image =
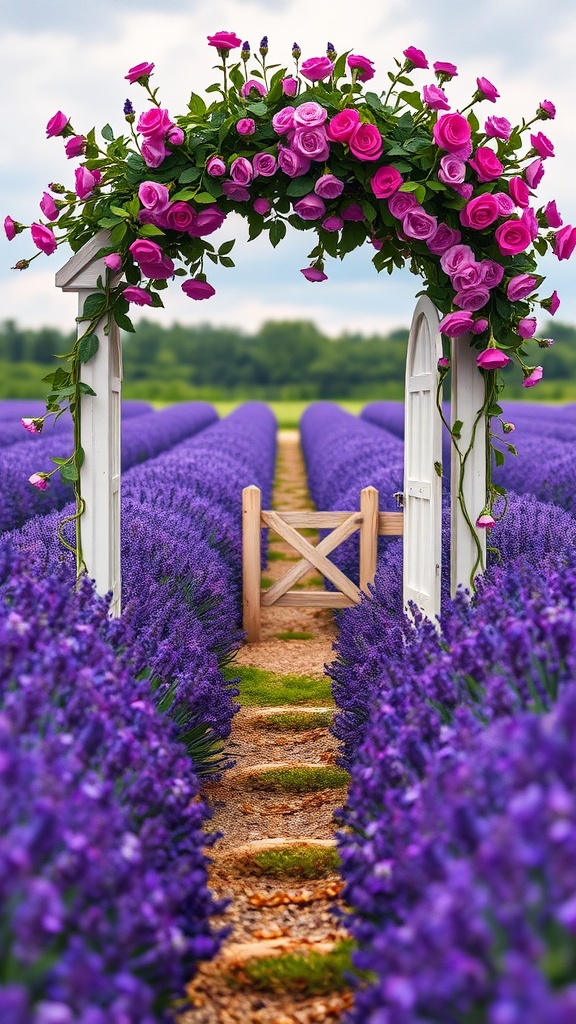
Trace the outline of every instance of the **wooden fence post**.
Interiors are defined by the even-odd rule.
[[[247,634],[246,639],[248,643],[258,643],[260,639],[260,598],[261,576],[261,491],[257,486],[251,485],[244,488],[242,494],[243,556],[243,627]]]
[[[379,522],[379,497],[377,489],[371,486],[362,489],[360,499],[360,509],[362,516],[359,541],[360,547],[360,589],[367,594],[369,584],[373,584],[377,565],[377,557]]]
[[[100,323],[94,332],[99,338],[98,351],[88,363],[82,365],[82,380],[96,392],[96,396],[83,396],[81,400],[81,444],[86,455],[80,473],[81,490],[87,507],[80,520],[80,532],[83,554],[89,576],[95,579],[97,591],[102,594],[112,591],[111,615],[119,617],[121,608],[120,523],[121,414],[121,392],[122,364],[119,330],[111,320],[108,324]],[[56,275],[56,286],[65,291],[78,293],[78,316],[82,316],[85,301],[89,295],[96,291],[98,278],[107,274],[103,259],[95,259],[96,253],[108,243],[108,231],[102,231],[92,238]],[[78,334],[84,334],[86,323],[79,323]]]

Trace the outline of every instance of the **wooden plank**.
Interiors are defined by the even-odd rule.
[[[360,528],[360,588],[364,593],[368,593],[368,586],[374,582],[377,562],[378,530],[379,526],[378,517],[378,490],[371,486],[362,489],[360,497],[360,508],[362,516],[362,522]]]
[[[354,513],[327,538],[315,547],[271,511],[267,511],[267,520],[272,528],[302,555],[304,559],[326,577],[342,592],[356,603],[359,593],[358,588],[323,554],[328,540],[332,549],[341,543],[359,527],[361,520],[361,513]],[[268,590],[266,604],[271,605],[290,588],[291,582],[286,583],[287,578],[295,574],[297,568],[301,576],[305,574],[307,567],[302,567],[300,563]]]
[[[257,643],[260,639],[260,597],[261,575],[261,531],[260,527],[261,507],[261,493],[258,487],[251,485],[243,489],[242,498],[243,554],[243,627],[247,634],[246,639],[248,643]]]
[[[403,512],[395,513],[386,512],[384,513],[379,513],[378,520],[378,531],[379,535],[394,536],[403,534]]]
[[[292,526],[299,528],[333,529],[345,522],[353,512],[351,511],[334,511],[286,512],[275,510],[275,515],[279,517],[282,521]],[[263,525],[269,526],[270,525],[267,519],[268,512],[263,510],[262,515]]]
[[[341,593],[322,591],[289,591],[275,602],[276,606],[293,607],[338,608],[351,607],[359,603],[360,597],[354,600]],[[261,593],[265,594],[266,590]]]

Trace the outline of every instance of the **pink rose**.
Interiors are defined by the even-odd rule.
[[[538,222],[535,214],[532,208],[528,207],[523,212],[520,219],[529,232],[532,241],[538,236],[539,228]]]
[[[259,197],[254,200],[253,204],[253,208],[258,215],[265,216],[269,212],[271,208],[271,204],[265,197]]]
[[[490,116],[485,122],[484,129],[485,133],[488,137],[501,139],[506,141],[509,139],[512,129],[512,125],[506,118],[494,116]]]
[[[288,177],[293,178],[306,174],[310,168],[311,162],[309,158],[305,157],[289,148],[279,146],[278,153],[278,164],[280,168]]]
[[[530,193],[527,185],[523,178],[517,177],[512,177],[509,182],[509,191],[516,205],[521,208],[525,208],[529,205],[530,199]]]
[[[330,121],[327,126],[327,134],[330,140],[343,143],[348,141],[359,126],[360,122],[360,116],[357,108],[348,108],[337,113]]]
[[[555,289],[552,294],[548,299],[542,300],[542,306],[544,306],[552,316],[554,316],[561,304],[559,297]]]
[[[393,216],[398,219],[403,219],[408,212],[419,205],[413,193],[403,192],[397,192],[388,199],[388,209]]]
[[[456,66],[449,62],[442,62],[438,61],[433,64],[433,68],[436,74],[440,76],[447,76],[451,78],[457,76],[458,72]]]
[[[65,144],[65,150],[67,158],[71,159],[81,155],[84,153],[86,146],[86,139],[82,136],[73,136],[67,140]]]
[[[558,211],[556,201],[552,200],[545,206],[545,215],[548,226],[552,228],[562,227],[563,221]]]
[[[472,327],[472,334],[476,335],[484,333],[489,327],[489,321],[484,318],[478,318],[474,323]]]
[[[372,191],[378,199],[388,198],[398,190],[403,181],[401,174],[395,167],[389,166],[382,166],[377,169],[370,182]]]
[[[277,163],[276,159],[271,153],[261,152],[254,155],[253,160],[253,166],[254,176],[271,177],[276,173],[277,167]]]
[[[196,211],[191,207],[189,203],[184,201],[175,201],[169,205],[164,214],[167,229],[168,228],[180,232],[188,232],[196,219]]]
[[[437,218],[426,213],[421,207],[417,206],[406,213],[402,223],[402,228],[406,237],[418,240],[425,240],[431,238],[435,233],[437,229]]]
[[[239,47],[243,41],[234,33],[232,32],[221,31],[212,36],[207,37],[209,45],[227,53],[232,49]]]
[[[459,157],[452,154],[448,154],[440,159],[440,168],[438,172],[438,179],[444,183],[452,186],[464,182],[466,171],[466,162]]]
[[[361,207],[358,203],[350,203],[341,209],[340,214],[344,221],[353,222],[361,222],[365,220],[365,215]]]
[[[520,274],[510,279],[507,288],[507,297],[512,302],[519,301],[527,296],[534,290],[537,285],[537,281],[534,276],[527,274]]]
[[[537,326],[537,321],[535,317],[524,318],[519,321],[517,332],[521,337],[526,339],[534,336]]]
[[[510,361],[510,357],[504,352],[496,348],[488,348],[478,354],[476,360],[479,367],[485,370],[495,370],[500,369],[507,365]]]
[[[167,207],[169,203],[169,193],[166,185],[151,181],[145,181],[140,184],[138,192],[138,196],[143,207],[157,214],[161,214]]]
[[[156,168],[160,166],[169,153],[165,145],[163,136],[152,136],[145,138],[141,146],[141,154],[147,166],[152,168]]]
[[[294,115],[294,127],[306,127],[310,128],[323,126],[327,118],[327,110],[313,100],[302,104],[295,108]]]
[[[47,138],[54,137],[62,135],[69,122],[69,118],[61,111],[58,111],[48,122],[46,126],[46,134]]]
[[[131,68],[125,78],[131,84],[133,84],[149,77],[153,71],[155,66],[153,63],[143,62]]]
[[[455,184],[452,186],[455,191],[464,198],[468,200],[472,197],[474,189],[471,183],[465,183],[463,184]]]
[[[142,306],[147,306],[152,304],[152,297],[149,292],[141,288],[134,286],[128,286],[123,289],[122,296],[130,303]]]
[[[137,124],[137,129],[140,134],[147,138],[159,136],[165,137],[173,125],[168,112],[166,109],[152,107],[141,114]]]
[[[487,259],[483,259],[479,264],[481,275],[481,281],[487,288],[491,289],[497,286],[501,281],[504,275],[504,267],[493,260]]]
[[[522,386],[527,388],[535,385],[542,379],[543,375],[543,368],[539,366],[532,369],[523,381]]]
[[[358,159],[364,161],[378,160],[382,154],[383,144],[383,140],[376,126],[369,123],[365,123],[359,125],[355,130],[349,140],[349,144],[350,152]]]
[[[483,96],[491,102],[495,102],[500,95],[495,86],[487,79],[483,77],[479,77],[477,80],[477,89]]]
[[[451,338],[459,337],[470,332],[472,328],[473,320],[472,316],[470,312],[453,312],[445,316],[439,324],[439,328],[440,332]]]
[[[129,246],[129,250],[135,263],[140,267],[144,276],[153,279],[166,279],[174,274],[174,264],[163,252],[159,245],[151,240],[139,238]]]
[[[469,201],[461,214],[465,213],[465,226],[478,230],[483,230],[498,219],[499,213],[498,203],[494,196],[489,193],[485,193]]]
[[[50,482],[47,478],[46,474],[42,473],[34,473],[28,478],[30,484],[40,490],[46,490],[48,487]]]
[[[49,256],[56,250],[57,246],[55,235],[51,229],[38,223],[31,224],[31,233],[32,239],[37,248]]]
[[[183,130],[179,127],[174,125],[168,132],[167,137],[167,141],[173,146],[177,146],[181,145],[184,141],[185,135]]]
[[[350,54],[347,59],[347,64],[351,71],[357,70],[356,79],[362,82],[368,81],[373,78],[375,73],[373,63],[372,61],[361,55]]]
[[[535,134],[531,134],[530,139],[532,146],[543,160],[544,159],[554,156],[554,147],[551,141],[541,132]]]
[[[58,217],[58,209],[52,197],[48,192],[44,192],[39,205],[42,212],[48,221],[55,221]]]
[[[254,134],[256,128],[255,121],[251,118],[241,118],[236,124],[236,129],[238,133],[242,136],[246,136]]]
[[[469,162],[469,164],[477,174],[479,181],[484,182],[495,180],[503,173],[503,166],[501,162],[494,152],[489,147],[479,147],[473,157]]]
[[[272,126],[276,134],[282,135],[287,133],[293,129],[294,125],[294,120],[295,108],[291,106],[287,106],[278,111],[272,118]]]
[[[513,256],[525,251],[530,245],[532,240],[529,232],[525,225],[519,220],[511,219],[502,223],[496,230],[495,235],[495,240],[503,256]]]
[[[325,204],[319,196],[312,192],[298,201],[294,205],[294,210],[302,220],[317,220],[325,214],[326,210]]]
[[[8,214],[4,221],[4,229],[6,237],[9,241],[13,240],[17,233],[16,228],[16,223]]]
[[[462,309],[470,311],[475,311],[483,307],[490,300],[490,294],[488,288],[481,284],[464,288],[457,293],[454,298],[454,304]]]
[[[313,282],[321,282],[327,280],[327,275],[320,271],[317,267],[311,266],[312,267],[305,268],[300,271],[308,281]]]
[[[298,89],[298,83],[297,79],[290,77],[283,78],[281,83],[283,95],[290,97],[296,96]]]
[[[294,133],[291,144],[294,151],[304,157],[317,161],[325,161],[328,157],[330,149],[329,144],[324,127],[316,127],[312,128],[297,128]]]
[[[448,357],[443,356],[438,359],[437,365],[438,371],[446,370],[450,369],[451,363]]]
[[[557,231],[554,241],[553,248],[554,253],[559,260],[569,259],[571,256],[576,246],[576,227],[566,225]]]
[[[407,61],[411,63],[415,68],[426,69],[429,67],[428,61],[423,51],[413,46],[411,46],[402,51]]]
[[[533,189],[537,188],[544,175],[544,167],[541,159],[538,158],[525,168],[524,174],[529,187]]]
[[[220,177],[226,174],[226,163],[218,156],[214,155],[207,160],[206,167],[207,173],[211,176]]]
[[[539,113],[546,119],[553,119],[556,114],[556,109],[554,103],[547,100],[545,100],[540,103],[539,108]]]
[[[484,283],[482,279],[482,270],[479,263],[468,263],[461,266],[452,278],[452,285],[455,291],[459,292],[467,288],[474,287]]]
[[[515,204],[512,197],[502,192],[492,193],[497,203],[499,216],[508,217],[514,212]]]
[[[451,109],[444,91],[436,85],[423,86],[422,98],[427,107],[432,110],[447,110]]]
[[[469,157],[472,150],[471,137],[471,129],[467,119],[457,113],[448,113],[440,116],[433,127],[434,140],[439,147],[465,159]]]
[[[104,262],[106,266],[110,270],[115,273],[121,269],[122,265],[122,256],[118,253],[113,253],[108,255],[104,258]]]
[[[322,225],[323,229],[330,232],[336,232],[340,230],[344,225],[344,220],[340,217],[336,215],[333,215],[328,217],[323,220]]]
[[[249,98],[250,92],[252,91],[263,97],[267,95],[267,89],[263,82],[261,82],[255,79],[250,79],[243,84],[240,91],[242,97]]]
[[[215,294],[215,289],[206,281],[200,278],[191,278],[182,283],[181,287],[183,292],[189,297],[195,300],[201,300],[208,299]]]
[[[95,186],[100,183],[101,177],[101,173],[98,169],[91,171],[85,166],[81,166],[75,169],[75,188],[78,198],[82,200],[90,196]]]
[[[488,512],[483,512],[477,519],[475,524],[477,528],[484,529],[491,529],[496,526],[496,521],[492,515]]]
[[[459,270],[468,265],[475,263],[475,257],[473,251],[468,245],[456,244],[445,252],[440,261],[441,268],[449,277],[453,277]]]
[[[249,200],[250,196],[250,192],[245,186],[230,180],[222,182],[222,189],[225,197],[233,201],[243,202]]]
[[[343,191],[344,183],[333,174],[327,173],[318,178],[314,187],[314,191],[323,199],[333,199],[339,197]]]
[[[44,425],[42,418],[30,417],[24,417],[20,419],[25,430],[30,433],[36,435],[41,433]]]
[[[198,211],[192,228],[187,232],[194,237],[203,237],[214,232],[222,225],[226,218],[226,214],[216,205],[209,205]]]
[[[450,228],[447,224],[439,224],[436,231],[431,237],[427,239],[427,245],[430,251],[438,255],[442,255],[450,248],[460,243],[461,235],[457,229]]]
[[[333,73],[334,65],[327,57],[314,57],[306,60],[300,66],[300,71],[302,75],[310,81],[320,81],[326,79]]]
[[[253,169],[252,165],[248,159],[243,157],[237,157],[232,163],[230,169],[230,177],[234,183],[245,186],[249,184],[253,177]]]

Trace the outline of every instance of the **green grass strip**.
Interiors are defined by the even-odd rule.
[[[275,635],[277,639],[289,641],[290,640],[307,640],[314,639],[315,634],[309,632],[299,631],[284,631]]]
[[[308,880],[321,878],[338,873],[340,862],[337,850],[333,848],[303,846],[278,850],[265,850],[254,855],[254,863],[268,875],[275,878],[295,877]]]
[[[283,675],[250,666],[238,666],[232,662],[223,672],[224,678],[233,679],[240,676],[240,691],[239,700],[242,706],[272,706],[316,704],[333,705],[330,682],[326,677],[319,679],[305,675],[289,674]]]
[[[323,995],[341,991],[349,986],[343,975],[351,969],[352,940],[344,940],[336,945],[331,952],[323,954],[313,950],[305,953],[289,953],[276,957],[271,957],[250,961],[245,965],[244,970],[254,987],[262,991],[298,992],[302,996]]]
[[[312,766],[295,766],[291,768],[270,768],[263,771],[259,771],[250,776],[250,786],[256,789],[276,792],[295,793],[306,793],[347,786],[349,782],[349,775],[345,770],[335,765],[314,765]]]

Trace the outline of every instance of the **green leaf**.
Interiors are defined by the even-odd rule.
[[[101,133],[102,137],[107,141],[111,142],[114,141],[114,135],[113,130],[109,123],[102,128]]]
[[[235,266],[234,262],[231,258],[227,256],[222,256],[224,257],[220,257],[220,262],[222,266],[230,268]],[[283,223],[282,221],[277,223]]]
[[[125,219],[130,216],[128,212],[123,207],[111,206],[110,209],[111,213],[118,217]]]
[[[451,431],[452,436],[456,439],[460,439],[461,435],[461,431],[463,426],[463,421],[459,420],[456,420],[453,425]]]
[[[139,234],[142,236],[149,237],[153,236],[164,235],[163,231],[155,225],[151,224],[144,224],[139,227]]]
[[[442,478],[443,474],[442,467],[442,463],[438,461],[434,461],[434,468],[437,475],[441,478]]]
[[[404,91],[399,94],[400,98],[408,105],[417,110],[422,110],[423,108],[422,100],[420,94],[417,90],[412,91]]]
[[[101,293],[92,293],[85,300],[83,308],[83,318],[92,319],[102,315],[106,307],[107,300],[105,295]]]
[[[189,201],[195,197],[195,190],[191,189],[184,189],[180,190],[170,197],[172,202],[181,201]]]
[[[246,107],[248,111],[256,116],[263,117],[267,116],[268,111],[267,104],[261,101],[256,101],[258,102],[248,103]]]
[[[235,239],[233,239],[223,243],[219,248],[218,253],[220,256],[227,255],[230,253],[235,244]]]
[[[127,224],[125,222],[121,222],[112,228],[110,236],[110,245],[114,248],[118,247],[123,240],[127,232],[128,228]]]
[[[95,397],[96,393],[90,386],[83,382],[80,382],[78,386],[79,391],[83,394]]]
[[[467,119],[473,133],[474,132],[478,132],[479,128],[479,121],[477,117],[473,111],[470,111],[467,116]]]
[[[374,111],[380,114],[384,109],[381,101],[378,95],[372,92],[367,92],[364,96],[367,105]]]
[[[76,482],[79,478],[79,473],[77,468],[73,463],[69,463],[60,467],[60,475],[63,480],[69,482]]]
[[[273,247],[276,247],[286,234],[286,226],[283,220],[276,220],[271,223],[269,233],[270,237],[270,241]]]
[[[114,319],[119,328],[129,333],[135,333],[135,329],[130,319],[126,314],[116,311],[113,312]]]
[[[294,197],[301,197],[306,195],[313,190],[315,182],[312,178],[305,176],[292,179],[285,190],[287,196]]]
[[[119,224],[121,224],[124,222],[115,217],[103,217],[98,221],[98,225],[101,227],[110,229],[115,227]]]
[[[505,461],[505,457],[502,451],[495,448],[493,449],[494,453],[495,463],[497,467],[501,467]]]
[[[178,179],[181,184],[186,184],[194,181],[198,179],[202,173],[201,168],[195,166],[189,167],[182,171]]]
[[[202,117],[206,110],[206,105],[202,97],[192,92],[189,99],[188,108],[191,114],[197,117]]]
[[[92,333],[81,338],[78,344],[78,359],[80,363],[86,363],[95,355],[99,347],[99,340],[97,334]]]

